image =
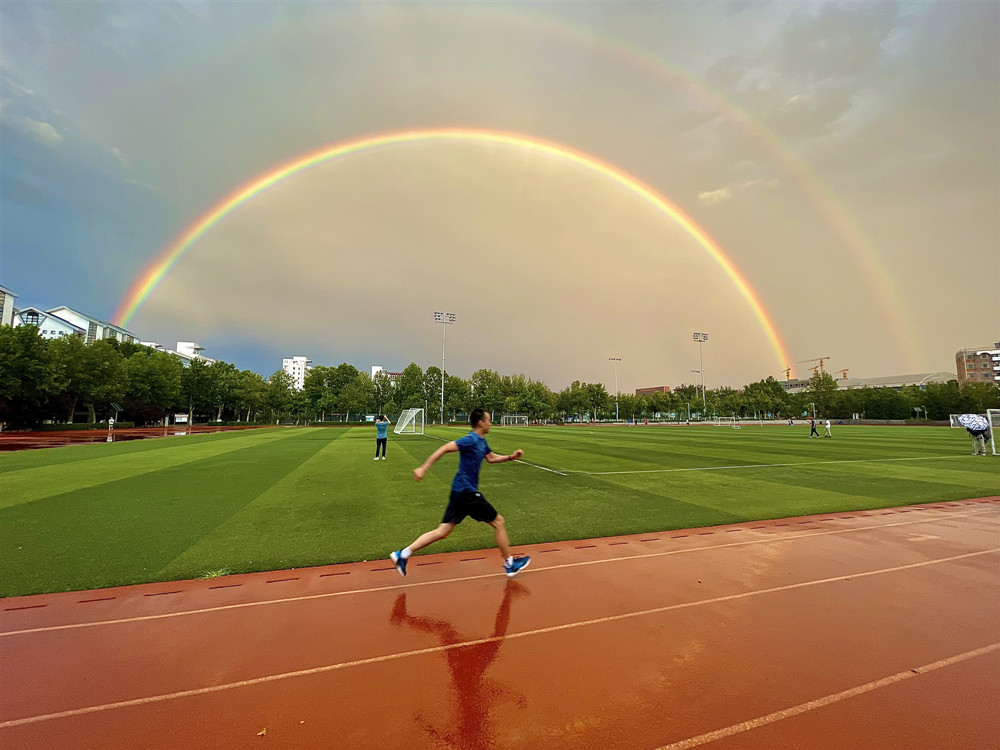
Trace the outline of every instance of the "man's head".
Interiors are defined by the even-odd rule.
[[[470,424],[473,430],[477,430],[483,434],[488,433],[491,425],[491,417],[490,413],[480,408],[475,408],[470,414]]]

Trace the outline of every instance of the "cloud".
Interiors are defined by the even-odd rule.
[[[58,132],[56,128],[49,123],[28,118],[23,119],[24,124],[36,138],[46,145],[51,146],[57,145],[63,141],[63,136]]]
[[[698,200],[704,205],[714,205],[726,201],[732,197],[732,193],[729,187],[725,187],[716,190],[701,192],[698,196]]]

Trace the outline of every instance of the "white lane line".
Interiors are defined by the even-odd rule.
[[[569,475],[604,475],[627,474],[662,473],[681,472],[765,468],[857,463],[872,463],[896,461],[938,460],[950,458],[961,458],[965,456],[949,455],[945,456],[936,456],[872,459],[812,461],[781,463],[733,465],[664,469],[642,470],[602,471],[582,471],[566,470]]]
[[[772,723],[847,699],[973,658],[985,655],[1000,649],[999,642],[919,667],[907,670],[837,693],[718,730],[660,747],[656,750],[686,750]]]
[[[1000,552],[1000,547],[992,549],[882,569],[803,582],[765,589],[670,605],[510,634],[355,660],[217,685],[80,708],[0,722],[0,729],[133,706],[142,705],[271,682],[291,678],[319,674],[364,665],[379,663],[477,645],[517,639],[593,625],[620,621],[648,615],[741,599],[767,594],[913,569]]]
[[[535,468],[540,469],[562,476],[568,476],[567,473],[536,464],[520,459],[516,463],[528,465]]]
[[[355,589],[276,599],[216,606],[198,609],[100,621],[85,622],[0,632],[0,638],[9,636],[156,620],[191,615],[262,606],[403,589],[494,578],[498,575],[491,573],[403,584]],[[597,565],[730,548],[782,542],[836,534],[854,533],[878,529],[926,523],[938,520],[933,515],[918,519],[856,528],[830,530],[715,545],[576,562],[530,569],[533,576],[548,571],[592,565]],[[948,519],[991,514],[996,512],[990,509],[958,514],[948,514]]]

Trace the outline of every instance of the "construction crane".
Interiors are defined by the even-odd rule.
[[[798,362],[798,363],[802,363],[817,362],[820,364],[811,367],[815,373],[818,367],[819,372],[823,373],[824,371],[823,362],[831,358],[828,356],[823,357],[815,358]]]
[[[849,370],[849,368],[846,368],[834,371],[841,374],[841,379],[847,380],[847,373]]]

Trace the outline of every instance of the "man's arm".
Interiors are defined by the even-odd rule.
[[[517,448],[512,455],[499,455],[492,452],[485,457],[488,463],[499,463],[517,460],[523,456],[523,450]]]
[[[446,453],[459,451],[459,447],[454,440],[440,447],[419,467],[414,470],[414,477],[416,481],[420,481],[432,465]]]

